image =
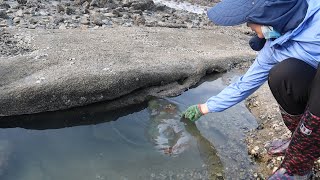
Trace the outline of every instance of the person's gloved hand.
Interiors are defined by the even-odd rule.
[[[183,112],[182,117],[188,119],[193,122],[197,121],[202,115],[205,115],[201,112],[201,108],[199,103],[198,105],[193,105],[187,108],[187,110]]]

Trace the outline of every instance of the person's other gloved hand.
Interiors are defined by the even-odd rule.
[[[201,112],[201,108],[199,103],[198,105],[193,105],[187,108],[187,110],[183,112],[182,117],[188,119],[193,122],[197,121],[202,115],[205,115]]]

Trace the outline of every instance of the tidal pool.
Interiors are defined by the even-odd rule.
[[[232,73],[213,76],[197,87],[189,90],[177,97],[162,99],[153,99],[148,102],[112,112],[103,110],[103,104],[73,109],[66,111],[45,113],[32,115],[0,118],[0,179],[5,180],[54,180],[58,179],[67,180],[75,179],[80,180],[117,180],[126,179],[130,180],[153,179],[249,179],[253,168],[243,141],[244,131],[257,127],[256,121],[246,108],[243,103],[237,105],[224,112],[210,114],[203,117],[195,124],[180,118],[180,113],[190,105],[204,101],[212,95],[216,94],[231,81],[238,77]]]

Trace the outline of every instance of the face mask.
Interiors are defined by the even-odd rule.
[[[261,26],[261,29],[265,39],[275,39],[281,36],[281,34],[279,32],[275,31],[273,27],[271,26]]]

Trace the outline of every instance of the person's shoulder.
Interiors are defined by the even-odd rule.
[[[315,12],[313,11],[318,11],[320,8],[320,1],[318,0],[306,0],[308,4],[308,7],[307,14],[310,13]]]

